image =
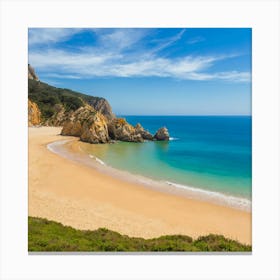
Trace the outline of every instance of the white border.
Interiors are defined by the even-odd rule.
[[[280,279],[279,235],[279,169],[279,61],[279,2],[271,0],[217,1],[208,0],[204,1],[92,1],[5,1],[1,0],[1,160],[1,240],[0,279],[189,279]],[[208,255],[162,256],[155,255],[143,256],[83,256],[79,255],[63,256],[31,256],[27,254],[27,108],[27,27],[155,27],[253,27],[253,254],[241,256]]]

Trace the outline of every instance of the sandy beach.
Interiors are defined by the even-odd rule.
[[[195,237],[211,233],[220,234],[247,244],[251,244],[251,213],[203,201],[191,199],[150,189],[139,184],[123,180],[77,162],[61,157],[47,149],[47,145],[51,142],[68,139],[76,139],[72,137],[59,136],[61,128],[55,127],[29,127],[29,216],[41,217],[60,222],[78,229],[88,229],[92,230],[103,227],[131,236],[149,238],[169,234],[183,234]]]

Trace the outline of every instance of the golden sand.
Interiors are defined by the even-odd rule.
[[[30,127],[29,132],[29,216],[41,217],[60,222],[78,229],[88,229],[92,230],[103,227],[131,236],[149,238],[169,234],[183,234],[195,237],[211,233],[219,234],[251,245],[251,213],[202,201],[157,191],[110,175],[99,171],[91,167],[63,158],[47,149],[47,144],[55,141],[67,139],[76,139],[72,137],[59,136],[61,128],[53,127],[44,127],[36,128]]]

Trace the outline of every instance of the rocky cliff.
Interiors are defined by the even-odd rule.
[[[39,79],[35,72],[34,68],[29,64],[28,65],[28,78],[34,80],[39,81]]]
[[[61,134],[63,135],[78,136],[82,141],[92,143],[107,143],[110,139],[108,134],[107,119],[99,112],[94,109],[91,106],[87,105],[80,108],[74,112],[64,124]]]
[[[28,65],[28,98],[33,102],[37,104],[41,112],[41,121],[43,125],[59,126],[63,125],[65,121],[69,118],[69,112],[71,116],[71,114],[79,108],[85,106],[86,104],[91,106],[94,109],[102,114],[106,117],[108,121],[113,119],[115,116],[110,105],[106,99],[99,97],[92,96],[77,92],[68,89],[62,88],[57,88],[49,85],[40,81],[33,68],[31,65]]]
[[[108,120],[111,120],[116,117],[115,116],[112,111],[112,109],[110,105],[106,99],[102,98],[96,99],[98,98],[93,99],[93,98],[88,100],[88,104],[90,105],[97,111],[104,115]]]
[[[40,81],[32,67],[28,64],[28,95],[29,99],[28,108],[28,119],[29,125],[36,125],[40,124],[50,126],[63,126],[61,135],[77,136],[83,141],[91,143],[106,143],[115,140],[131,142],[142,142],[145,140],[169,140],[168,132],[166,128],[162,128],[153,136],[139,124],[134,127],[122,118],[116,118],[109,103],[103,98],[90,96],[77,92],[71,90],[54,87]]]
[[[41,121],[41,113],[36,103],[32,102],[29,99],[28,101],[28,126],[39,125]]]

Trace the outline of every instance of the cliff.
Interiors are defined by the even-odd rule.
[[[88,102],[89,106],[90,105],[97,111],[104,115],[108,120],[111,120],[116,117],[115,116],[112,111],[112,109],[110,105],[106,99],[102,98],[89,98],[87,102]]]
[[[29,64],[28,65],[28,78],[34,80],[39,81],[39,79],[35,72],[34,68]]]
[[[28,126],[39,125],[41,121],[41,113],[36,103],[32,102],[29,99],[28,101]]]
[[[111,107],[107,100],[103,98],[91,96],[67,89],[54,87],[40,81],[32,67],[28,64],[28,96],[29,100],[28,107],[28,117],[29,125],[36,125],[40,124],[50,126],[63,126],[61,134],[80,137],[81,141],[92,143],[106,143],[115,140],[131,142],[142,142],[145,140],[168,140],[169,136],[166,128],[162,128],[153,136],[139,124],[134,127],[122,118],[118,118],[114,115]]]
[[[110,105],[106,99],[100,97],[96,97],[73,91],[68,89],[62,88],[58,88],[39,81],[39,79],[31,65],[28,65],[28,98],[33,102],[37,104],[41,112],[41,120],[42,124],[46,125],[57,126],[62,126],[69,117],[69,113],[72,113],[82,106],[88,105],[105,116],[108,121],[113,119],[115,116]]]

